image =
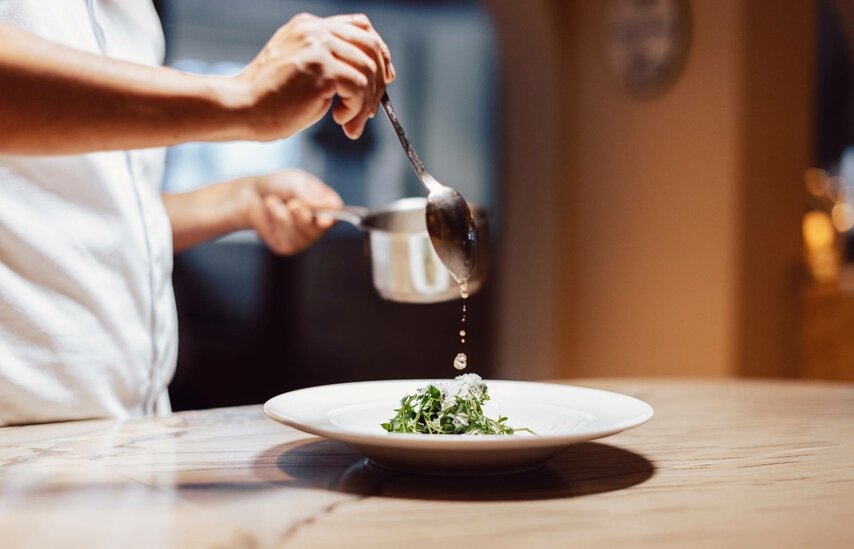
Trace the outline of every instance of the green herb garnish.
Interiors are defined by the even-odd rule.
[[[394,417],[381,425],[386,431],[396,433],[446,434],[504,434],[509,435],[521,431],[534,432],[527,428],[515,429],[505,424],[508,418],[502,416],[497,419],[486,417],[483,411],[483,404],[490,399],[486,385],[477,374],[463,374],[451,382],[433,383],[417,390],[415,394],[403,397]]]

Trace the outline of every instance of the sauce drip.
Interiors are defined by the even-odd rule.
[[[462,311],[461,324],[465,325],[466,319],[466,301],[469,296],[467,281],[464,280],[459,283],[460,287],[460,294],[463,300]],[[467,366],[467,354],[460,352],[456,356],[452,365],[458,370],[464,370]],[[466,333],[465,329],[460,329],[459,334],[461,344],[465,344],[465,339]]]

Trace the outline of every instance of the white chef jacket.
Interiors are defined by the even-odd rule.
[[[173,375],[177,352],[177,322],[171,281],[172,261],[172,231],[159,194],[164,161],[162,148],[127,152],[102,152],[84,155],[28,157],[0,156],[0,425],[170,412],[167,385]],[[153,65],[162,63],[164,48],[162,28],[149,0],[0,0],[0,20],[55,42],[92,53]]]

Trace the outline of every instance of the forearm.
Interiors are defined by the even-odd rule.
[[[249,228],[248,211],[252,201],[257,200],[246,179],[212,185],[192,192],[176,194],[163,194],[162,198],[172,226],[174,252],[179,252],[194,245],[235,231]]]
[[[174,250],[178,252],[198,243],[241,229],[253,229],[274,253],[289,255],[297,252],[314,242],[333,224],[332,220],[315,218],[313,212],[318,209],[333,209],[342,207],[342,202],[337,193],[315,177],[299,169],[287,169],[264,175],[246,177],[209,186],[194,192],[161,196],[172,224]]]
[[[0,154],[72,154],[103,150],[120,150],[170,145],[182,142],[239,139],[246,135],[246,119],[240,113],[250,99],[238,80],[185,74],[168,68],[144,66],[83,52],[52,43],[8,25],[0,25]]]

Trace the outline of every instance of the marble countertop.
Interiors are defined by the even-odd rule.
[[[0,545],[4,547],[390,547],[468,547],[673,546],[854,547],[854,385],[755,381],[585,380],[577,384],[612,389],[645,399],[656,409],[656,416],[645,426],[596,442],[576,445],[551,461],[547,470],[503,477],[452,479],[408,475],[376,469],[343,445],[301,433],[267,419],[258,406],[179,413],[168,417],[74,422],[0,429]]]

